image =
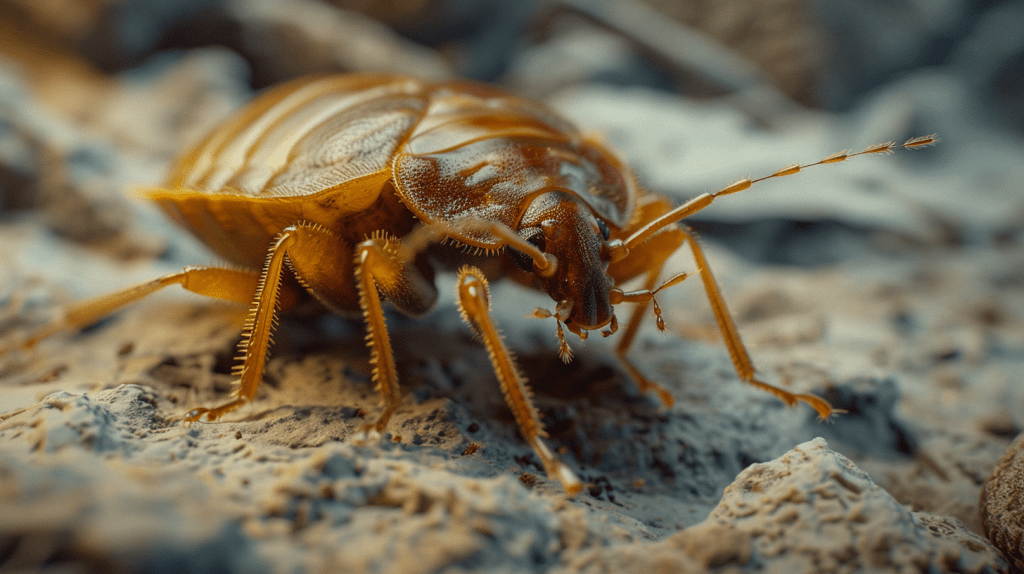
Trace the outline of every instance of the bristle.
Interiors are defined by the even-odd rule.
[[[753,182],[749,178],[745,178],[732,183],[721,190],[715,195],[724,195],[743,191],[751,187]]]
[[[560,345],[558,352],[560,360],[565,364],[569,364],[573,358],[573,354],[570,347],[564,343]]]
[[[857,155],[864,154],[888,154],[893,153],[893,149],[896,145],[894,141],[889,141],[887,142],[873,145],[867,147]]]
[[[835,153],[817,162],[819,164],[823,164],[836,163],[844,161],[848,159],[852,150],[843,150],[843,151]]]
[[[801,170],[801,166],[798,164],[793,164],[780,169],[770,176],[773,177],[780,177],[795,174]]]
[[[921,136],[908,139],[901,147],[906,148],[914,148],[930,146],[935,144],[940,141],[936,134],[932,134],[925,136]]]

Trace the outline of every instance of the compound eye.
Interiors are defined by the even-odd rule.
[[[602,236],[605,241],[609,240],[610,236],[610,230],[604,221],[600,219],[596,219],[598,228]]]
[[[537,232],[526,238],[527,242],[533,245],[543,252],[545,251],[546,241],[545,234],[541,232]]]

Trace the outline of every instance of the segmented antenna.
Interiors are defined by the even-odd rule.
[[[774,178],[782,177],[798,173],[804,169],[820,165],[839,163],[860,155],[891,154],[897,149],[910,149],[926,147],[936,144],[940,141],[936,134],[907,139],[903,144],[897,144],[893,141],[872,145],[859,152],[854,152],[846,150],[832,154],[819,161],[803,165],[799,164],[793,164],[782,168],[770,175],[755,179],[744,178],[729,185],[714,194],[714,196],[725,195],[745,190],[759,182]]]
[[[713,193],[704,193],[649,222],[631,235],[620,244],[609,244],[609,248],[612,252],[610,258],[613,263],[626,257],[631,249],[643,243],[653,235],[668,225],[692,215],[709,206],[718,197],[747,190],[757,183],[770,179],[793,175],[813,166],[843,162],[854,157],[864,155],[887,154],[901,148],[909,149],[927,147],[940,141],[936,134],[910,138],[901,145],[892,141],[872,145],[859,152],[844,151],[833,154],[819,161],[803,165],[799,164],[788,165],[769,175],[755,179],[747,178],[738,180]]]

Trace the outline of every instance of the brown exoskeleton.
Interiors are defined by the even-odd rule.
[[[191,267],[124,290],[71,306],[60,318],[12,345],[26,347],[57,331],[82,327],[167,285],[178,284],[192,292],[251,305],[236,369],[237,384],[232,400],[214,408],[196,408],[185,414],[185,421],[213,421],[253,399],[261,379],[278,310],[294,303],[305,290],[333,312],[365,319],[374,377],[385,407],[369,429],[383,432],[402,399],[382,301],[412,316],[423,314],[435,304],[434,264],[459,268],[457,287],[460,312],[487,347],[498,379],[522,433],[548,472],[570,495],[579,492],[583,483],[551,452],[527,386],[489,313],[490,297],[485,276],[478,268],[467,265],[460,249],[473,248],[496,258],[495,273],[550,295],[555,310],[536,310],[534,317],[555,317],[562,358],[570,357],[562,327],[582,338],[595,329],[608,336],[618,330],[617,306],[635,304],[617,347],[617,355],[643,391],[655,391],[666,405],[673,404],[672,394],[642,374],[626,357],[649,304],[654,303],[658,327],[665,328],[654,294],[686,278],[680,273],[656,288],[666,259],[686,242],[689,246],[738,377],[792,405],[803,400],[825,418],[833,411],[828,402],[810,394],[794,394],[755,378],[754,368],[701,249],[691,231],[677,222],[707,207],[717,197],[741,191],[762,180],[794,174],[806,167],[935,143],[934,136],[872,146],[859,153],[840,153],[810,165],[791,165],[761,179],[745,179],[674,208],[666,198],[644,192],[613,153],[542,105],[469,82],[431,83],[398,75],[354,75],[301,79],[273,89],[250,103],[180,158],[166,186],[147,192],[172,218],[241,270],[213,267]],[[626,292],[616,285],[643,276],[642,288]],[[456,244],[441,257],[426,247],[443,242]]]

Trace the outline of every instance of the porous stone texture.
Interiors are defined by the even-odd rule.
[[[610,517],[585,499],[573,502],[531,491],[513,474],[490,475],[474,458],[397,444],[325,443],[316,448],[290,449],[250,426],[244,433],[221,425],[185,428],[162,414],[156,393],[139,385],[125,384],[95,393],[54,392],[34,406],[6,414],[0,420],[0,439],[5,444],[0,486],[8,494],[0,518],[0,536],[5,545],[18,549],[7,564],[30,566],[46,548],[61,548],[59,564],[101,565],[117,571],[174,571],[169,566],[248,573],[254,571],[439,572],[462,566],[503,564],[518,572],[541,568],[557,572],[748,571],[822,572],[1005,572],[1006,563],[988,542],[952,518],[908,510],[819,437],[769,462],[750,465],[726,489],[706,520],[656,541],[647,529],[621,515],[610,528]]]
[[[1024,571],[1024,434],[1018,436],[1008,448],[991,475],[985,483],[980,496],[980,507],[982,527],[992,543],[1004,553],[1017,571]]]
[[[799,446],[774,461],[749,466],[725,489],[722,500],[709,516],[708,522],[745,533],[752,539],[755,560],[771,562],[772,567],[790,571],[837,572],[841,571],[926,570],[977,572],[1005,570],[1006,564],[986,540],[964,528],[956,519],[924,513],[916,513],[899,503],[846,457],[829,449],[826,441],[820,438]]]
[[[773,461],[751,465],[726,487],[722,499],[705,521],[643,548],[632,546],[596,550],[576,558],[565,571],[589,572],[738,571],[817,572],[897,572],[920,571],[961,572],[1006,572],[1007,564],[994,547],[980,535],[970,532],[956,519],[911,510],[898,502],[846,457],[829,449],[827,441],[819,438],[800,445]]]

